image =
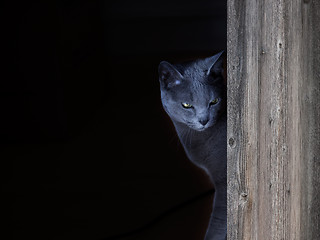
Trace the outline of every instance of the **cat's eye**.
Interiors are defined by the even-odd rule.
[[[219,102],[219,98],[217,98],[215,99],[210,102],[210,105],[214,105],[218,103]]]
[[[191,104],[187,103],[181,103],[184,108],[192,108],[193,106]]]

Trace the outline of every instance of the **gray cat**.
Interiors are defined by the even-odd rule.
[[[211,57],[186,63],[173,65],[164,61],[159,64],[159,77],[162,103],[163,107],[172,120],[180,140],[189,159],[196,165],[206,171],[215,187],[215,195],[213,205],[213,211],[211,215],[209,226],[206,235],[205,240],[225,240],[227,233],[227,148],[226,139],[227,135],[226,86],[226,74],[224,70],[224,54],[221,52]]]

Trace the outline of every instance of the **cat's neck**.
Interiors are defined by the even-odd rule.
[[[227,143],[226,139],[227,129],[227,118],[226,114],[223,116],[211,127],[203,131],[196,131],[190,128],[185,124],[173,121],[178,135],[181,142],[189,159],[196,165],[201,168],[205,170],[216,187],[219,185],[218,183],[224,182],[226,175],[226,161],[227,163],[226,155]]]

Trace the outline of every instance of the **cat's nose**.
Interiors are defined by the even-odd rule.
[[[209,119],[207,118],[201,118],[203,119],[199,119],[199,122],[204,126],[208,123]]]

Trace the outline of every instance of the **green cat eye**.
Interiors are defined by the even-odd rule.
[[[191,104],[187,103],[181,103],[184,108],[192,108],[193,106]]]
[[[219,99],[217,98],[213,100],[210,102],[210,105],[214,105],[218,103]]]

